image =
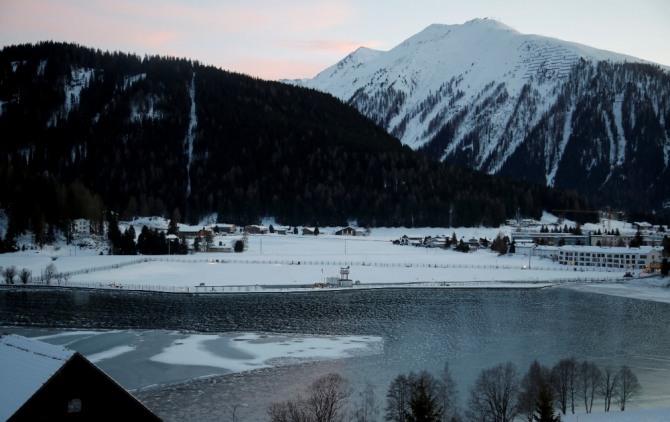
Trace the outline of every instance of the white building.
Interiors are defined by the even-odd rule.
[[[659,261],[662,257],[661,250],[648,246],[642,246],[638,248],[618,247],[605,248],[601,247],[585,246],[571,246],[558,248],[557,253],[557,259],[560,264],[578,267],[598,267],[622,269],[628,270],[649,268],[651,263]]]
[[[650,268],[651,264],[660,262],[662,258],[662,249],[649,246],[643,246],[636,248],[618,247],[579,246],[571,245],[559,247],[551,246],[539,246],[526,243],[516,246],[516,253],[523,255],[528,255],[550,259],[562,265],[581,267],[597,267],[630,270]]]

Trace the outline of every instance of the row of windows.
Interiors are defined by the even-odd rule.
[[[643,263],[636,265],[632,264],[616,263],[605,263],[585,262],[563,261],[558,261],[562,265],[582,266],[591,267],[617,268],[623,269],[632,268],[646,269],[646,265]]]
[[[559,263],[563,265],[581,266],[628,269],[635,268],[644,269],[647,264],[648,254],[620,253],[588,252],[566,251],[559,251]]]
[[[562,251],[558,254],[567,258],[577,257],[584,257],[607,258],[611,258],[618,259],[622,258],[627,259],[647,259],[647,255],[633,254],[610,254],[600,253],[578,252],[564,252]]]

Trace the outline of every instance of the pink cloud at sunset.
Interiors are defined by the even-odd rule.
[[[281,59],[274,59],[250,57],[238,60],[234,62],[234,71],[245,74],[264,79],[274,80],[279,79],[300,79],[304,77],[310,78],[316,75],[324,69],[321,65],[312,61],[288,61]],[[276,75],[290,75],[287,77],[276,78]]]
[[[309,40],[305,41],[299,40],[287,40],[279,41],[277,44],[287,48],[291,48],[316,52],[333,53],[337,53],[342,55],[346,55],[362,46],[373,48],[380,46],[381,43],[373,41],[361,42],[325,39],[323,40]]]
[[[410,4],[400,0],[372,1],[288,0],[279,2],[270,0],[124,0],[114,1],[92,0],[0,0],[0,48],[7,45],[45,41],[66,41],[104,50],[130,53],[184,57],[226,69],[271,79],[310,77],[333,64],[361,46],[383,50],[389,49],[433,23],[460,24],[472,19],[492,16],[523,33],[535,33],[581,43],[670,65],[670,48],[666,41],[670,36],[670,3],[666,0],[591,0],[586,3],[574,0],[552,3],[511,0],[504,2],[489,0],[475,0],[466,3],[456,0],[415,0]]]

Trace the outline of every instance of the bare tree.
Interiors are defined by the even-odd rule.
[[[576,400],[577,384],[578,376],[577,372],[578,362],[574,356],[567,360],[568,372],[568,392],[572,415],[575,413]]]
[[[567,406],[570,402],[572,412],[574,415],[575,401],[574,403],[575,389],[575,380],[577,363],[575,358],[562,359],[551,369],[551,385],[557,401],[560,406],[561,412],[565,415],[567,412]]]
[[[60,285],[67,282],[69,279],[69,275],[65,273],[60,272],[55,275],[58,285]]]
[[[56,277],[57,273],[57,269],[54,263],[52,261],[45,269],[43,275],[43,279],[45,283],[45,284],[49,285],[54,278]]]
[[[604,399],[605,404],[604,408],[605,412],[609,412],[611,404],[612,399],[618,392],[618,379],[617,374],[611,366],[607,366],[602,372],[602,376],[600,380],[600,392]]]
[[[317,379],[311,384],[310,389],[312,392],[310,398],[307,400],[309,413],[313,416],[315,421],[324,422],[334,422],[343,420],[344,416],[342,412],[342,409],[351,393],[351,390],[346,379],[339,374],[331,373]]]
[[[443,410],[442,417],[443,422],[449,421],[457,418],[459,413],[456,403],[458,402],[458,392],[456,384],[452,376],[448,362],[445,362],[439,381],[439,390],[440,404]]]
[[[472,420],[492,420],[498,422],[511,422],[515,417],[517,413],[517,400],[519,388],[519,378],[517,370],[513,363],[509,362],[505,364],[500,364],[492,368],[482,370],[471,391],[468,401],[468,417]]]
[[[231,422],[237,422],[236,414],[239,404],[234,404],[232,407],[231,418]]]
[[[600,370],[595,363],[588,361],[583,361],[578,366],[577,389],[577,394],[584,402],[586,413],[591,413],[594,399],[600,383],[600,379],[602,375]]]
[[[520,415],[529,422],[533,422],[533,417],[536,405],[542,386],[549,383],[550,373],[548,367],[541,365],[536,359],[530,366],[527,372],[521,380],[520,385],[520,389],[518,399],[518,410]]]
[[[25,268],[23,268],[19,273],[19,278],[22,284],[27,284],[30,279],[32,275],[32,272],[29,270]]]
[[[616,398],[621,411],[625,411],[625,408],[628,401],[639,394],[641,390],[641,386],[636,376],[629,366],[624,365],[620,369],[617,375],[619,386]]]
[[[305,401],[299,398],[280,403],[273,403],[268,407],[267,412],[271,422],[309,422],[310,420],[307,415]]]
[[[267,412],[270,417],[271,422],[339,422],[344,420],[343,408],[351,392],[347,380],[338,374],[331,373],[316,379],[310,386],[311,395],[306,399],[299,398],[280,403],[273,403],[268,407]]]
[[[17,271],[16,267],[12,265],[6,268],[2,271],[3,278],[5,279],[6,284],[13,284],[14,282],[14,277],[16,276],[17,272]]]
[[[410,391],[410,385],[407,378],[403,373],[394,379],[390,385],[387,393],[386,420],[393,422],[406,422],[406,414],[408,410],[408,406]]]
[[[370,382],[366,382],[365,388],[359,395],[359,400],[353,412],[352,417],[355,422],[371,422],[376,420],[379,413],[379,408],[373,386]]]

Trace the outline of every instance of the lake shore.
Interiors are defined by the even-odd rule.
[[[402,229],[386,229],[367,237],[345,237],[326,234],[318,236],[274,235],[249,235],[247,251],[240,253],[202,253],[180,256],[112,256],[95,254],[90,250],[67,246],[0,255],[0,267],[14,266],[19,270],[26,268],[37,278],[52,263],[63,276],[60,281],[52,280],[50,284],[71,287],[187,293],[215,293],[280,292],[322,290],[327,280],[340,278],[340,268],[348,267],[352,289],[386,288],[541,288],[558,285],[595,293],[612,294],[643,299],[670,302],[670,289],[665,289],[666,281],[657,277],[624,278],[624,271],[593,267],[586,269],[564,266],[545,258],[520,254],[499,255],[485,248],[465,253],[442,249],[394,245],[391,241],[399,237]],[[468,236],[492,237],[494,232],[480,230],[468,232]],[[421,229],[422,235],[437,234],[437,229]]]

